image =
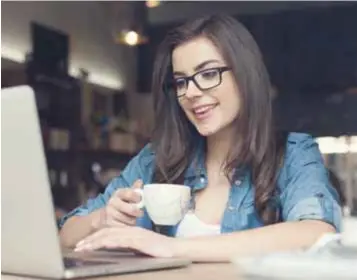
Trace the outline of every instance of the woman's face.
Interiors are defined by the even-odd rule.
[[[174,85],[180,105],[191,122],[202,136],[210,136],[230,126],[237,116],[240,108],[239,94],[237,85],[231,71],[223,67],[228,67],[219,51],[211,41],[204,37],[198,37],[175,48],[172,54],[172,58],[174,78]],[[184,78],[191,77],[195,74],[194,78],[197,84],[192,81]]]

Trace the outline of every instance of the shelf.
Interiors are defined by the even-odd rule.
[[[88,164],[89,163],[97,162],[101,164],[104,168],[121,168],[125,166],[133,157],[134,155],[129,153],[119,152],[108,150],[97,150],[99,151],[93,150],[95,151],[81,151],[80,154],[83,161]]]
[[[109,157],[120,156],[131,157],[135,155],[135,153],[123,152],[116,151],[110,150],[100,150],[102,149],[94,150],[78,150],[77,152],[73,150],[61,150],[45,149],[45,153],[51,155],[65,155],[70,154],[68,155],[78,154],[82,156],[88,156],[86,155],[93,156],[97,156],[95,155],[102,156],[111,156]]]
[[[135,154],[115,151],[107,150],[79,150],[78,152],[71,150],[66,151],[60,150],[45,150],[46,156],[50,164],[55,162],[53,161],[60,162],[67,164],[73,160],[78,159],[82,161],[88,162],[99,161],[97,162],[127,163],[130,159],[134,157]]]

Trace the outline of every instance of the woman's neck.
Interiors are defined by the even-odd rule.
[[[206,163],[211,165],[223,167],[224,166],[226,162],[225,162],[231,146],[233,129],[231,128],[226,128],[211,136],[207,137],[207,150]]]

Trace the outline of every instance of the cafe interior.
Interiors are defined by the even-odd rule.
[[[153,96],[151,90],[151,79],[155,54],[159,44],[170,29],[190,19],[215,12],[226,13],[240,20],[255,38],[262,52],[273,86],[273,112],[278,122],[278,126],[285,130],[312,134],[318,144],[326,167],[333,175],[343,201],[343,219],[356,221],[357,213],[357,2],[301,1],[150,1],[2,1],[1,6],[1,90],[26,84],[34,91],[55,216],[57,221],[76,207],[103,192],[110,181],[119,175],[133,157],[149,142],[154,125]],[[232,264],[233,269],[215,264],[201,264],[192,268],[120,275],[118,279],[149,279],[145,277],[176,279],[194,279],[219,277],[233,279],[262,279],[250,278]],[[279,278],[286,271],[277,263],[263,273],[276,272],[275,279],[294,279],[289,277]],[[357,227],[352,234],[357,242]]]

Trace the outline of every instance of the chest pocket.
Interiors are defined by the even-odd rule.
[[[261,222],[259,217],[255,210],[253,193],[249,192],[243,200],[241,205],[234,206],[234,200],[232,205],[228,207],[225,213],[223,229],[224,231],[229,232],[239,231],[249,229],[257,228],[263,226],[263,223]]]
[[[241,230],[257,228],[263,226],[263,224],[260,219],[256,211],[254,203],[254,197],[252,196],[247,196],[245,200],[243,202],[241,206],[238,210],[240,216],[241,222]]]

